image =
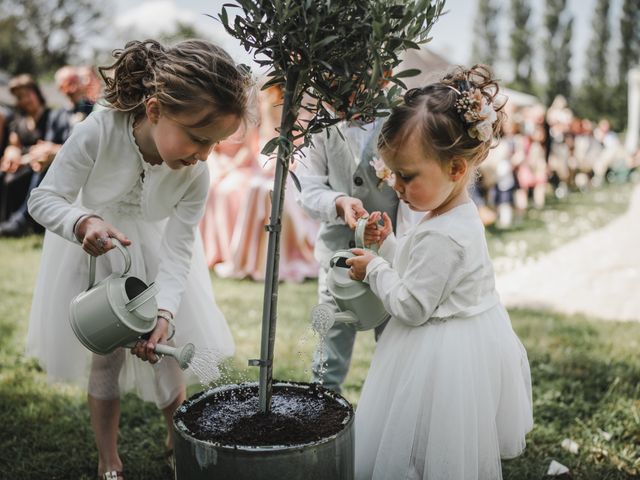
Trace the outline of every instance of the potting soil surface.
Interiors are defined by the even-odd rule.
[[[290,446],[311,443],[336,434],[344,428],[346,422],[353,412],[350,406],[343,404],[332,398],[332,394],[318,385],[311,384],[308,389],[292,388],[274,385],[270,413],[264,414],[260,413],[258,387],[254,385],[225,390],[192,403],[183,405],[176,414],[176,421],[181,421],[194,438],[224,445],[239,446]]]

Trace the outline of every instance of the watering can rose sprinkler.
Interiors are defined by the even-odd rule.
[[[92,352],[102,355],[108,354],[119,347],[132,348],[137,341],[153,331],[157,323],[158,310],[155,296],[158,292],[158,287],[154,284],[147,285],[140,279],[127,274],[130,268],[131,260],[128,250],[117,239],[112,237],[111,241],[124,257],[125,266],[122,274],[114,273],[99,282],[95,283],[96,257],[89,256],[89,287],[73,299],[70,305],[70,321],[72,329],[80,342]],[[195,352],[194,344],[188,343],[181,347],[174,347],[164,344],[157,344],[154,349],[155,354],[172,356],[176,359],[181,369],[187,369],[192,360]],[[170,337],[175,333],[175,326]]]

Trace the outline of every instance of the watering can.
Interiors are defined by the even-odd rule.
[[[157,322],[157,305],[155,297],[159,290],[155,284],[146,285],[141,279],[127,274],[131,265],[131,259],[128,250],[115,238],[110,239],[124,257],[124,269],[122,273],[113,273],[99,282],[95,283],[96,257],[89,256],[89,287],[73,299],[70,305],[70,321],[72,329],[81,343],[92,352],[103,355],[110,353],[119,347],[132,348],[141,337],[152,332]],[[194,355],[195,347],[189,343],[182,347],[176,348],[162,344],[156,345],[155,353],[174,356],[182,369],[186,369]]]
[[[351,324],[358,331],[373,329],[385,322],[389,316],[380,300],[366,283],[349,278],[349,266],[345,264],[346,259],[356,256],[350,250],[340,250],[334,253],[329,263],[330,268],[327,274],[327,287],[339,309],[337,313],[329,304],[320,304],[313,307],[311,311],[311,322],[315,329],[328,330],[335,321]],[[364,245],[364,233],[368,218],[364,216],[358,220],[355,231],[355,244],[357,248],[366,249]],[[375,252],[377,247],[369,249]]]

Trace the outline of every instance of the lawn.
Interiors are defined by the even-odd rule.
[[[552,458],[571,468],[575,479],[628,479],[640,476],[640,323],[606,322],[580,316],[565,316],[542,311],[511,310],[513,325],[528,350],[533,375],[535,427],[529,436],[527,450],[520,458],[502,463],[505,479],[542,479]],[[0,262],[4,273],[0,281],[0,478],[22,479],[94,479],[97,460],[84,393],[76,388],[49,384],[35,362],[23,356],[31,294],[39,261],[41,238],[0,239]],[[498,270],[504,271],[606,223],[625,210],[632,186],[615,184],[586,194],[575,194],[561,202],[553,201],[542,211],[531,211],[520,225],[509,231],[488,230],[487,237]],[[237,348],[236,356],[226,365],[221,383],[257,379],[257,369],[246,367],[248,358],[259,358],[263,285],[257,282],[222,279],[212,276],[216,297],[232,328]],[[308,380],[311,354],[317,342],[308,327],[308,311],[315,302],[316,282],[310,281],[300,284],[281,284],[274,375],[277,379]],[[164,425],[155,407],[130,396],[124,398],[121,428],[121,452],[128,479],[168,479],[172,476],[161,460]],[[375,344],[367,331],[359,336],[344,394],[354,405],[357,400]],[[577,454],[567,451],[560,445],[566,437],[578,444]],[[202,387],[191,387],[192,394]]]

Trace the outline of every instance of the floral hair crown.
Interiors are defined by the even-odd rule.
[[[492,102],[486,99],[479,88],[474,88],[468,81],[460,82],[459,89],[447,84],[446,86],[458,94],[458,98],[455,103],[454,107],[466,126],[469,136],[484,142],[491,140],[493,133],[493,125],[497,120],[497,114],[493,106]]]

